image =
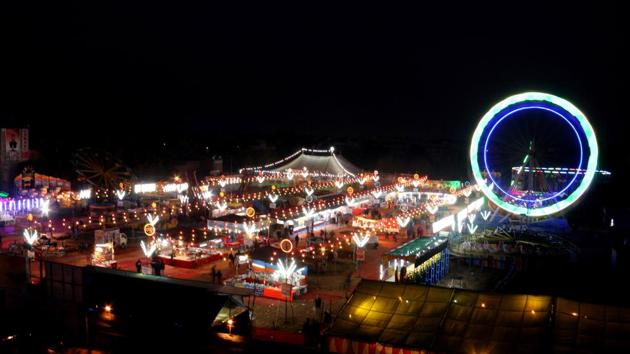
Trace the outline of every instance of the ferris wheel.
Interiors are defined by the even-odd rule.
[[[588,189],[596,172],[598,156],[598,146],[594,131],[585,115],[570,102],[550,94],[535,92],[528,92],[509,97],[493,106],[482,118],[474,132],[470,148],[470,159],[473,175],[480,189],[491,202],[509,213],[531,217],[542,217],[562,211],[577,201]]]
[[[83,148],[76,151],[74,155],[74,164],[75,170],[79,175],[81,179],[93,186],[112,190],[118,188],[119,184],[126,182],[132,177],[132,172],[123,162],[105,151],[91,148]]]

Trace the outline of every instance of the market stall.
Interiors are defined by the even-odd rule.
[[[92,254],[91,261],[92,265],[100,267],[111,268],[117,268],[117,261],[115,260],[114,243],[112,242],[108,242],[104,243],[96,243],[95,246],[94,253]]]
[[[385,281],[406,282],[411,282],[431,284],[437,283],[448,271],[448,239],[441,237],[422,237],[403,244],[383,255],[380,267],[380,279]]]
[[[251,271],[245,274],[239,275],[227,280],[226,284],[234,286],[253,289],[257,295],[275,299],[291,301],[297,297],[306,293],[308,289],[307,266],[297,259],[290,257],[285,257],[285,255],[281,250],[271,247],[263,247],[255,250],[251,257],[252,260]]]
[[[167,265],[185,268],[195,268],[202,265],[207,264],[223,259],[225,252],[223,248],[223,240],[219,238],[198,244],[194,244],[165,240],[161,240],[158,244],[160,245],[157,250],[158,257]]]

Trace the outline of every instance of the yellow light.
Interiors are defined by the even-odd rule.
[[[575,317],[579,316],[578,315],[578,313],[574,312],[572,312],[572,315]]]
[[[106,305],[104,308],[105,312],[110,312],[112,311],[112,307],[110,305]]]
[[[531,313],[534,314],[535,314],[535,310],[531,310]]]
[[[228,319],[227,323],[229,327],[230,326],[233,326],[234,322],[233,319]]]
[[[482,303],[481,306],[483,308],[487,307],[486,306],[485,303]]]

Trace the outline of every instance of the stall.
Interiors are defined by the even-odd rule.
[[[111,268],[117,268],[117,261],[115,260],[114,243],[110,241],[111,242],[99,243],[95,243],[94,253],[92,254],[91,261],[92,265],[100,267]]]
[[[285,257],[284,253],[280,250],[272,247],[263,247],[255,250],[251,257],[251,271],[245,274],[239,275],[227,280],[226,284],[234,286],[253,289],[257,295],[269,298],[291,301],[301,295],[305,294],[308,289],[307,266],[297,259],[290,257]]]
[[[441,237],[422,237],[403,244],[383,255],[380,267],[380,279],[387,281],[397,281],[433,284],[437,283],[448,271],[448,239]]]
[[[354,216],[352,222],[352,226],[358,228],[375,232],[391,233],[394,234],[399,232],[400,227],[395,218],[390,218],[372,219],[361,216]]]
[[[167,265],[185,268],[194,268],[220,260],[224,258],[223,240],[219,239],[215,239],[198,244],[194,244],[165,240],[160,241],[157,253],[158,257]]]

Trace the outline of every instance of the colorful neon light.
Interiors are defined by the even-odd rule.
[[[147,218],[148,222],[151,226],[155,226],[158,223],[159,219],[159,215],[152,216],[154,215],[151,214],[147,214]]]
[[[116,190],[115,193],[119,200],[122,201],[124,198],[126,194],[127,193],[123,190]]]
[[[157,249],[156,244],[153,243],[149,248],[147,248],[144,242],[144,240],[141,240],[141,247],[145,256],[148,258],[152,257],[151,256],[155,251]]]
[[[402,218],[398,216],[397,215],[396,219],[400,227],[402,228],[406,227],[408,223],[409,223],[411,219],[409,217],[403,218]]]
[[[32,233],[30,230],[26,229],[25,229],[23,233],[23,235],[26,241],[29,245],[33,245],[33,244],[37,239],[38,238],[38,234],[37,230],[33,230]]]
[[[586,116],[570,102],[553,95],[535,92],[529,92],[509,97],[493,106],[482,118],[474,132],[470,149],[470,158],[473,175],[482,192],[495,204],[508,212],[519,215],[542,216],[553,214],[567,208],[579,199],[586,191],[592,182],[597,169],[597,163],[599,151],[595,133]],[[530,104],[529,109],[544,109],[558,115],[568,122],[567,118],[560,113],[535,103],[541,101],[561,108],[570,114],[576,119],[583,134],[586,138],[586,144],[590,152],[586,166],[586,172],[576,188],[565,198],[552,204],[538,208],[528,208],[507,202],[489,188],[486,184],[482,175],[479,161],[479,149],[482,147],[485,161],[487,142],[481,147],[482,134],[499,113],[514,105]],[[525,107],[522,106],[507,113],[499,119],[504,119],[509,115]],[[572,123],[571,126],[576,133],[580,146],[582,142]],[[575,182],[576,173],[571,183],[566,186],[563,192]],[[491,171],[486,166],[486,173]],[[579,162],[581,167],[582,155]],[[580,155],[584,154],[581,148]],[[492,179],[490,173],[487,174]],[[491,129],[495,128],[497,123]]]
[[[478,226],[473,224],[474,223],[468,223],[467,225],[469,233],[472,234],[476,233],[475,232],[478,228]]]
[[[355,233],[352,238],[358,248],[361,248],[365,246],[368,242],[370,238],[370,235],[368,234],[361,234]]]

